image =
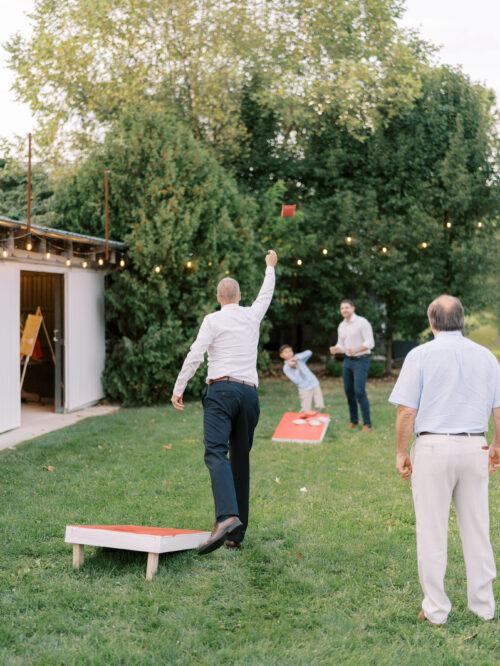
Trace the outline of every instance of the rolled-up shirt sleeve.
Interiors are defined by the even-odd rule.
[[[275,286],[275,271],[273,266],[267,266],[263,283],[257,297],[250,307],[250,309],[259,322],[263,319],[271,303]]]
[[[312,355],[312,351],[310,350],[305,350],[305,351],[298,353],[294,355],[296,359],[306,362],[307,362]]]
[[[419,407],[423,384],[421,364],[417,355],[412,350],[407,356],[404,362],[397,381],[389,398],[389,402],[393,404],[418,409]]]
[[[207,315],[204,319],[198,333],[197,337],[193,343],[185,359],[182,367],[175,384],[173,391],[173,395],[183,395],[187,384],[194,375],[199,366],[204,361],[204,356],[213,340],[215,335],[211,329],[209,317]]]
[[[375,345],[372,326],[366,319],[363,323],[362,330],[363,346],[367,348],[367,349],[371,351]]]

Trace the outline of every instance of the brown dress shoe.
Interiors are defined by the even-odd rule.
[[[242,543],[231,540],[227,540],[225,544],[226,548],[227,548],[231,550],[237,550],[241,549],[241,544]]]
[[[363,425],[362,430],[364,432],[370,432],[372,431],[372,427],[368,425]]]
[[[358,428],[358,424],[357,423],[353,423],[351,422],[348,424],[348,428],[351,429],[356,429]]]
[[[231,533],[232,532],[243,524],[237,516],[232,516],[216,524],[208,540],[198,548],[198,554],[201,555],[207,554],[221,547]]]

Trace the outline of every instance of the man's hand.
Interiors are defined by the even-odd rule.
[[[273,250],[269,250],[267,253],[265,260],[267,266],[274,267],[276,266],[278,259],[276,252]]]
[[[347,348],[346,351],[347,356],[353,356],[357,353],[357,349],[355,348]]]
[[[493,473],[500,469],[500,448],[495,447],[491,447],[490,452],[490,457],[489,462],[490,472]]]
[[[184,410],[183,396],[181,395],[177,395],[173,394],[171,400],[173,406],[176,410],[180,411]]]
[[[337,346],[330,346],[329,351],[332,356],[338,353],[341,353],[341,351],[339,347]]]
[[[286,361],[289,366],[293,368],[297,367],[297,362],[295,358],[293,358]]]
[[[412,472],[412,467],[410,458],[407,453],[396,453],[396,467],[397,471],[402,478],[406,481],[410,479]]]

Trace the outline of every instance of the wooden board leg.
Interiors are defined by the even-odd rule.
[[[147,565],[146,572],[146,580],[152,580],[158,568],[159,557],[159,553],[148,553]]]
[[[84,546],[80,544],[73,544],[73,568],[78,569],[83,565],[84,559]]]

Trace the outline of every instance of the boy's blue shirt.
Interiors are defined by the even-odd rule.
[[[307,366],[307,361],[312,355],[312,351],[308,350],[295,354],[294,358],[297,362],[297,368],[292,368],[285,362],[283,366],[283,371],[288,378],[295,384],[296,384],[299,390],[309,390],[313,389],[319,385],[319,381],[312,371]]]

